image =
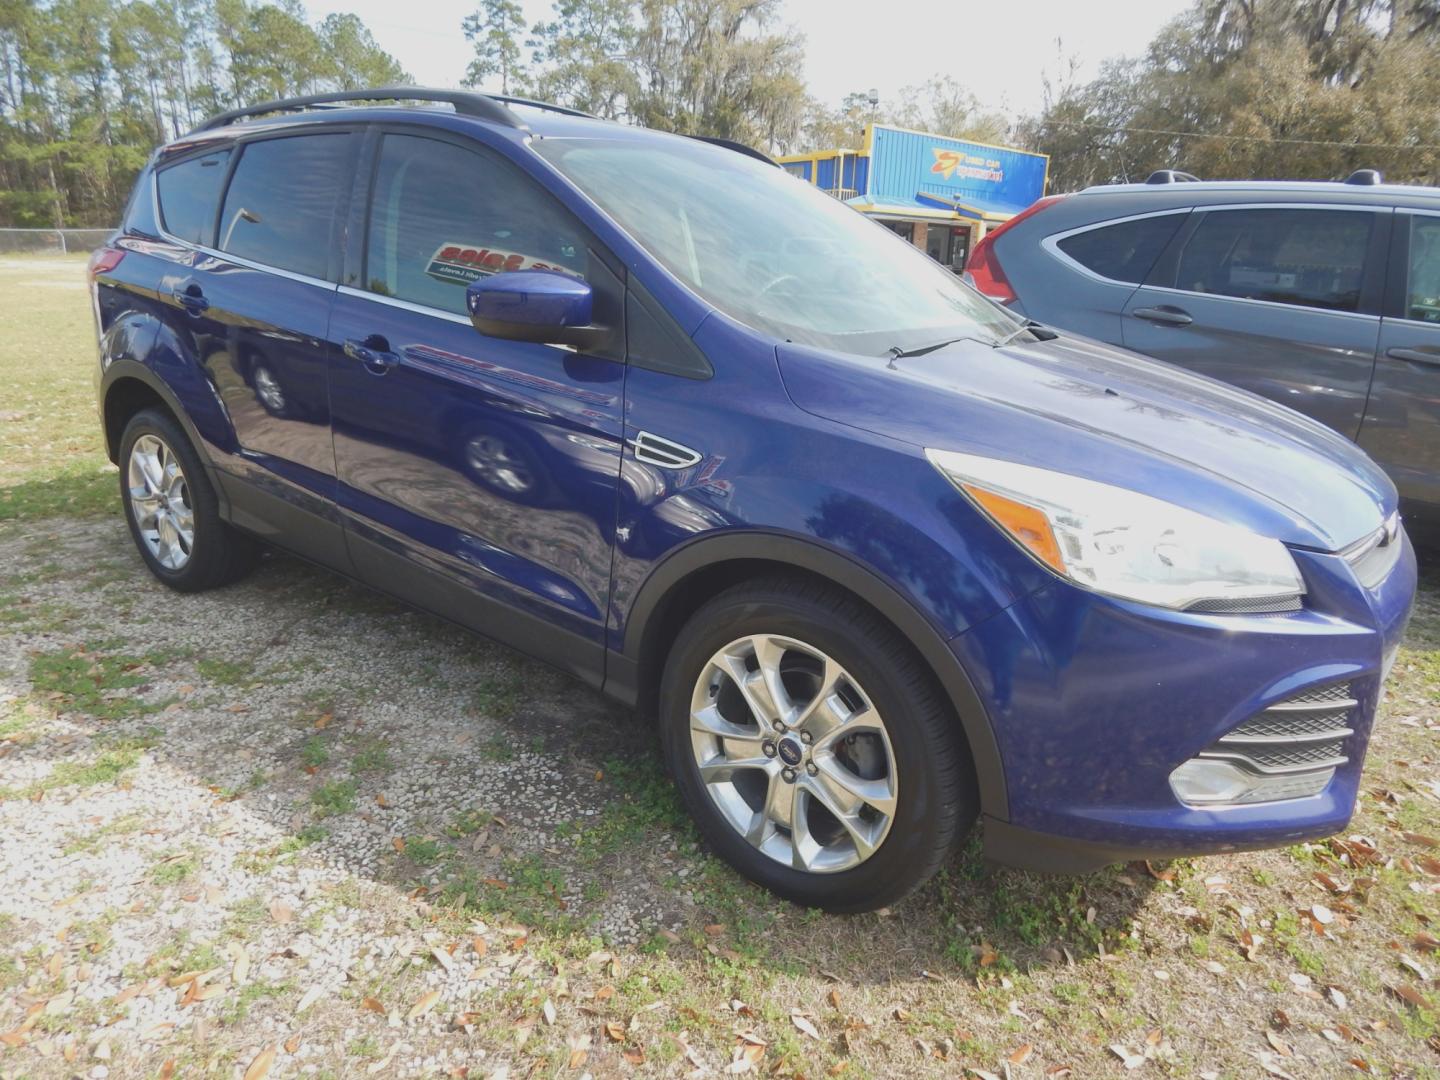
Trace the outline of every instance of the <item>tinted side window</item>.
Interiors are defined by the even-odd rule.
[[[1374,220],[1373,213],[1341,210],[1276,209],[1250,209],[1207,212],[1180,256],[1176,287],[1189,291],[1352,312],[1358,309],[1365,257]]]
[[[365,280],[370,291],[464,315],[465,289],[469,282],[498,272],[547,267],[585,276],[589,252],[579,226],[547,195],[509,164],[447,142],[416,136],[387,134],[382,141],[370,211]]]
[[[1185,218],[1185,212],[1121,222],[1075,234],[1058,241],[1057,248],[1097,275],[1117,281],[1138,284],[1142,282]]]
[[[353,143],[349,134],[339,133],[276,138],[245,145],[225,197],[217,246],[224,251],[271,266],[319,278],[328,276],[332,251],[337,199],[342,191],[348,191],[353,171]]]
[[[1440,323],[1440,218],[1416,215],[1412,219],[1409,247],[1409,261],[1404,316],[1409,319],[1432,323]]]
[[[231,152],[227,149],[187,160],[158,172],[156,178],[158,200],[166,231],[181,240],[207,246],[212,245],[216,211]]]

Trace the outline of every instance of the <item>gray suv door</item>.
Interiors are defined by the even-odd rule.
[[[1396,216],[1384,317],[1381,326],[1377,363],[1369,407],[1357,441],[1394,479],[1403,498],[1440,505],[1440,213],[1400,210]]]
[[[1198,207],[1124,307],[1121,325],[1124,346],[1245,388],[1304,412],[1351,438],[1357,437],[1365,411],[1380,329],[1379,308],[1391,211],[1366,208],[1271,205]]]

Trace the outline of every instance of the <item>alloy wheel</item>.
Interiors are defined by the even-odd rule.
[[[690,731],[694,760],[705,789],[726,821],[749,843],[775,861],[807,873],[832,873],[857,867],[878,850],[892,826],[899,794],[895,758],[884,720],[856,679],[824,651],[794,638],[757,633],[737,640],[717,651],[703,667],[692,693]]]
[[[129,506],[142,539],[153,558],[165,569],[180,570],[187,564],[193,551],[195,522],[186,479],[179,459],[170,446],[158,436],[147,433],[139,437],[132,446],[127,464],[127,485]]]

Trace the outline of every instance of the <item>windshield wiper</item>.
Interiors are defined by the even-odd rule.
[[[906,358],[922,356],[964,340],[975,340],[965,336],[961,336],[925,346],[907,350],[902,349],[897,346],[892,346],[888,351],[891,361]]]
[[[888,351],[891,363],[899,359],[921,356],[965,340],[973,340],[994,348],[1004,347],[1009,344],[1022,333],[1027,331],[1033,334],[1040,340],[1053,340],[1060,335],[1032,320],[1027,321],[999,340],[982,342],[975,338],[967,336],[961,336],[918,348],[905,350],[893,345]]]

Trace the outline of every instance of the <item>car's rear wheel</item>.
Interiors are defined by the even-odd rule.
[[[218,500],[195,450],[173,419],[155,408],[138,412],[126,426],[120,442],[120,491],[132,537],[146,565],[159,580],[180,591],[198,591],[231,582],[252,568],[257,552],[255,541],[227,526],[219,517]]]
[[[661,690],[662,736],[668,765],[708,844],[743,874],[793,901],[834,911],[869,910],[895,902],[933,875],[974,820],[976,802],[969,758],[953,717],[918,658],[891,627],[847,595],[822,583],[780,579],[736,587],[707,602],[686,624],[670,653]]]

